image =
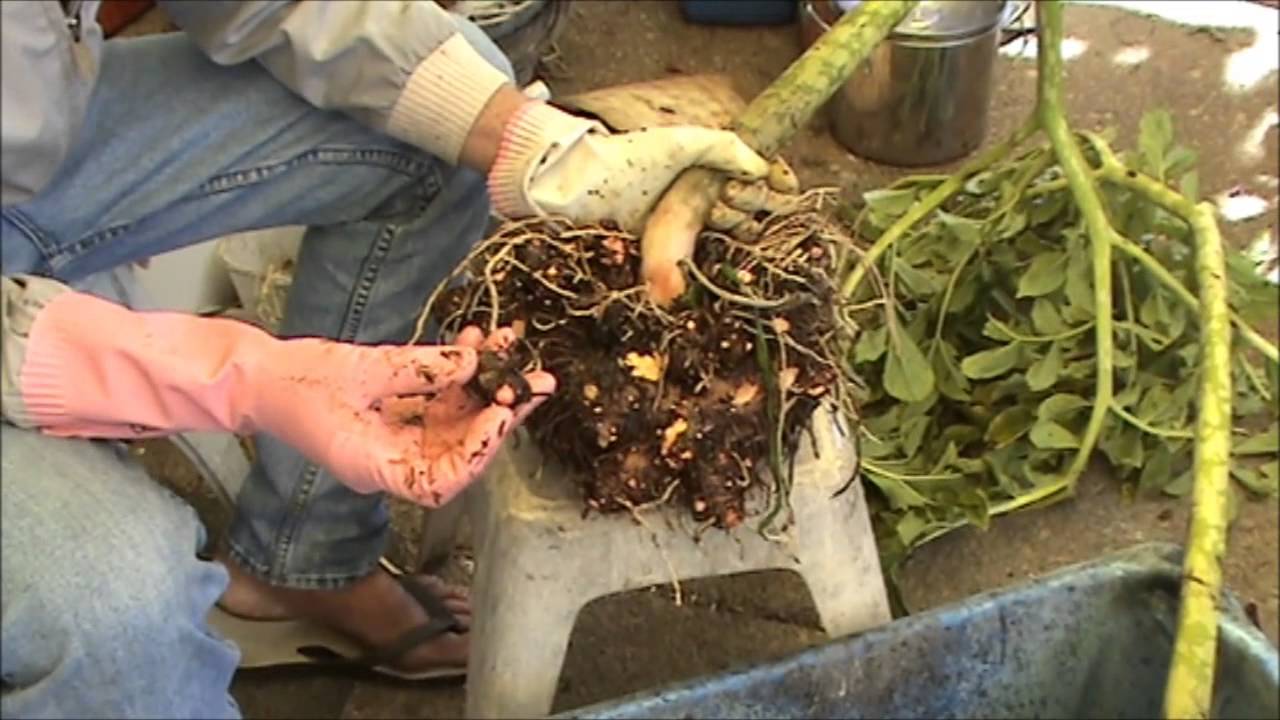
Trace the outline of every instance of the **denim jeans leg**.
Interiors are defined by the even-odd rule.
[[[240,712],[227,691],[240,656],[234,646],[212,634],[206,622],[208,610],[226,588],[228,577],[223,566],[197,557],[205,532],[191,507],[147,476],[118,443],[52,438],[6,424],[0,426],[0,539],[5,561],[0,580],[0,680],[0,714],[4,717],[114,717],[232,718]]]
[[[395,343],[407,340],[426,296],[485,231],[490,211],[481,174],[455,168],[341,115],[315,110],[252,63],[223,68],[209,62],[181,33],[107,42],[100,78],[81,139],[48,188],[29,203],[4,209],[0,228],[6,272],[38,272],[72,282],[130,261],[243,230],[286,225],[307,225],[281,331],[286,336],[321,336],[363,343]],[[258,459],[242,490],[229,537],[233,555],[244,567],[276,584],[307,588],[338,587],[373,569],[387,539],[388,513],[382,496],[356,494],[275,438],[257,435]],[[489,61],[511,75],[511,67],[496,46],[475,26],[459,19],[459,28]]]

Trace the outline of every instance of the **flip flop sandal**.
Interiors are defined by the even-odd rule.
[[[240,669],[307,665],[338,669],[368,671],[404,680],[416,681],[461,678],[466,674],[466,665],[443,666],[416,672],[407,672],[394,668],[393,664],[408,652],[449,632],[466,633],[456,617],[446,608],[442,600],[426,587],[384,559],[383,566],[426,611],[429,621],[407,631],[389,645],[372,651],[367,651],[344,634],[305,620],[255,620],[233,615],[215,604],[207,619],[211,626],[238,646],[241,652]]]

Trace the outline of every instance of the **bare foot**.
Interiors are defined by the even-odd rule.
[[[303,590],[273,586],[246,572],[233,561],[219,556],[220,561],[228,568],[231,582],[218,604],[227,611],[238,616],[255,619],[306,619],[347,635],[368,649],[385,648],[405,632],[426,623],[430,618],[419,603],[403,589],[397,579],[381,568],[348,586],[337,590]],[[396,665],[396,669],[411,672],[443,666],[466,665],[468,647],[467,636],[450,632],[425,643],[406,654]],[[449,586],[434,576],[416,575],[413,579],[441,598],[463,628],[469,628],[471,619],[469,602],[465,589]]]

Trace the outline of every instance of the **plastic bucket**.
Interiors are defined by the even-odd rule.
[[[592,706],[558,716],[578,718],[1153,718],[1162,717],[1163,694],[1172,652],[1180,587],[1180,551],[1175,545],[1149,544],[1070,568],[1014,588],[980,595],[959,603],[901,619],[859,635],[833,641],[778,661]],[[1211,718],[1280,718],[1280,660],[1275,647],[1246,618],[1233,596],[1226,592],[1220,615],[1217,672]]]

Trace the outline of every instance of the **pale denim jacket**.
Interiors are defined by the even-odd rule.
[[[418,146],[451,163],[456,161],[467,132],[489,98],[509,78],[483,60],[458,31],[458,23],[466,22],[431,0],[158,0],[164,11],[218,65],[257,61],[280,82],[320,109],[343,111],[377,129]],[[0,205],[9,206],[32,198],[51,180],[77,137],[95,84],[104,38],[96,17],[102,0],[5,0],[0,3],[0,142]],[[53,279],[5,276],[0,282],[0,321],[3,325],[0,383],[4,419],[26,427],[17,381],[31,323],[47,301],[67,288]]]

